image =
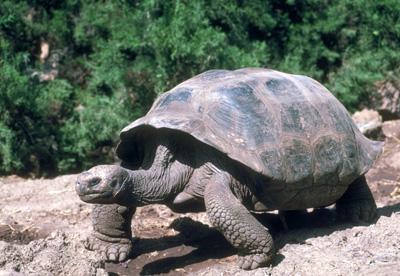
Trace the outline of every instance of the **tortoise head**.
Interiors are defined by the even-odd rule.
[[[119,166],[113,165],[98,165],[78,175],[75,187],[77,193],[82,201],[90,203],[110,204],[115,203],[119,203],[123,197],[127,195],[127,191],[129,187],[128,183],[130,179],[129,171]]]

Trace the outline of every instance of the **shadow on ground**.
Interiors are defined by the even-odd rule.
[[[218,263],[231,262],[235,259],[236,252],[219,232],[204,224],[187,217],[175,219],[169,227],[180,233],[176,235],[157,238],[138,238],[135,242],[135,248],[131,260],[123,264],[107,263],[106,270],[117,275],[152,275],[156,274],[175,275],[182,275],[212,266]],[[310,238],[328,235],[334,232],[366,224],[353,224],[338,222],[334,209],[317,209],[310,213],[293,215],[289,213],[284,217],[289,230],[285,231],[280,215],[267,213],[255,215],[258,220],[268,227],[275,240],[278,250],[287,244],[304,244],[306,240]],[[400,204],[378,208],[379,216],[387,216],[400,211]],[[273,262],[273,266],[278,265],[285,257],[278,253]],[[298,235],[293,235],[294,232],[302,232]]]

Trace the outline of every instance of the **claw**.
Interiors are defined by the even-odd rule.
[[[239,267],[245,270],[251,270],[264,266],[269,263],[270,263],[271,259],[271,255],[267,254],[262,254],[258,253],[256,254],[251,254],[243,256],[240,256],[238,262]]]
[[[100,249],[100,245],[96,243],[91,242],[90,248],[92,249],[90,250],[99,250]]]
[[[119,262],[125,261],[127,258],[127,254],[124,252],[122,252],[119,256]]]
[[[253,262],[250,269],[252,270],[258,268],[259,266],[260,265],[256,262]]]
[[[91,237],[84,241],[84,245],[87,249],[92,250],[98,251],[100,254],[102,259],[107,261],[117,261],[121,262],[126,260],[132,249],[132,244],[131,240],[126,239],[122,239],[119,241],[108,242],[108,241],[101,240],[97,238]]]
[[[109,260],[112,261],[116,261],[117,259],[116,260],[116,255],[114,253],[110,253],[109,256]]]

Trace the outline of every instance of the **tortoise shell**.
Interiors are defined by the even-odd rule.
[[[132,137],[145,125],[158,129],[166,128],[187,133],[196,139],[214,148],[255,171],[271,179],[288,183],[303,181],[317,183],[326,182],[347,184],[367,171],[381,152],[382,143],[372,141],[363,136],[355,125],[346,109],[326,88],[316,81],[306,76],[288,74],[266,69],[247,68],[233,71],[223,70],[211,70],[191,78],[158,97],[148,113],[130,124],[121,131],[121,140],[116,152],[122,160],[129,158],[127,148],[135,142]]]

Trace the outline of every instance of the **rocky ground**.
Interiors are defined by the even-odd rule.
[[[277,214],[258,215],[259,220],[271,228],[279,251],[271,266],[248,272],[239,270],[235,263],[236,257],[235,252],[218,232],[209,227],[205,213],[195,214],[179,215],[160,205],[156,205],[139,208],[134,217],[133,230],[136,237],[135,250],[131,259],[122,264],[104,263],[96,254],[85,249],[82,242],[91,231],[90,218],[91,206],[79,201],[74,191],[75,175],[62,176],[54,179],[24,179],[14,176],[0,177],[0,275],[152,275],[156,274],[169,275],[400,275],[400,121],[384,122],[382,128],[386,141],[385,150],[381,158],[367,175],[370,185],[378,204],[380,217],[375,225],[352,225],[335,222],[335,213],[329,209],[313,211],[308,214],[288,221],[289,231],[285,231]]]

